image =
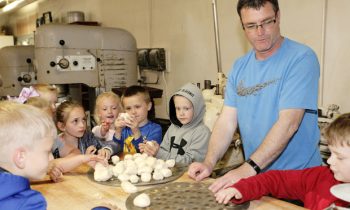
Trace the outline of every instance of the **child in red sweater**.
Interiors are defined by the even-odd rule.
[[[332,186],[343,183],[350,183],[350,112],[340,116],[327,127],[325,131],[325,136],[328,142],[331,155],[327,161],[330,166],[322,166],[299,170],[272,170],[249,178],[243,179],[229,187],[221,190],[215,194],[216,199],[218,203],[227,203],[230,201],[237,204],[251,200],[258,199],[265,195],[270,195],[274,197],[286,199],[299,200],[303,202],[305,208],[316,210],[324,209],[332,204],[339,206],[349,206],[350,203],[340,199],[331,194],[330,189]]]

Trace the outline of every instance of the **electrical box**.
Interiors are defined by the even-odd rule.
[[[137,56],[138,63],[140,70],[146,69],[148,70],[165,71],[166,69],[166,56],[165,49],[163,48],[145,48],[141,49],[138,49]]]

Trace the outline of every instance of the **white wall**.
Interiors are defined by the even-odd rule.
[[[163,47],[170,52],[170,73],[165,73],[165,81],[161,80],[159,84],[154,86],[167,91],[165,95],[168,96],[186,82],[200,82],[203,88],[203,80],[210,79],[215,84],[217,68],[215,49],[214,30],[211,0],[102,0],[79,0],[74,1],[68,0],[41,0],[34,11],[39,15],[47,11],[51,11],[56,21],[62,21],[67,12],[76,10],[85,12],[86,20],[100,22],[103,26],[124,28],[135,36],[138,48],[151,47]],[[322,69],[321,88],[319,104],[325,106],[331,103],[340,104],[342,112],[350,112],[350,102],[344,96],[349,88],[348,76],[348,64],[347,59],[349,55],[348,49],[350,44],[349,30],[346,26],[347,13],[350,8],[350,0],[280,0],[280,6],[282,18],[281,29],[283,35],[306,44],[313,48],[319,57]],[[223,72],[227,74],[234,60],[245,53],[250,48],[244,37],[236,10],[236,0],[217,0],[221,47],[222,65]],[[156,111],[157,117],[167,118],[165,107],[167,103],[165,99],[156,101]],[[10,16],[11,23],[15,24],[16,19],[24,15],[20,11]],[[324,26],[323,19],[325,14],[326,21]],[[322,40],[325,35],[326,41]],[[328,1],[328,7],[325,6]],[[325,27],[326,33],[323,33]]]
[[[325,59],[324,86],[324,104],[327,105],[333,103],[340,105],[340,109],[342,113],[346,112],[350,112],[350,102],[349,98],[350,82],[350,37],[349,32],[350,28],[346,26],[349,24],[349,19],[350,1],[346,0],[329,0],[328,3],[326,28]]]

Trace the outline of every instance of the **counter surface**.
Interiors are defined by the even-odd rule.
[[[40,181],[32,183],[32,188],[42,193],[45,197],[48,203],[48,210],[60,210],[64,209],[85,210],[89,210],[97,206],[105,206],[117,210],[125,210],[126,208],[125,203],[129,194],[124,192],[120,187],[102,185],[91,181],[87,176],[88,166],[83,166],[72,172],[65,174],[62,181],[57,183],[54,183],[50,181]],[[299,210],[306,209],[280,200],[265,196],[259,200],[253,201],[251,203],[249,209],[264,210]],[[174,182],[195,182],[189,178],[186,172],[178,179]],[[157,185],[151,185],[143,187],[138,186],[138,190],[143,190]],[[203,181],[209,183],[213,181],[213,179],[207,179]]]

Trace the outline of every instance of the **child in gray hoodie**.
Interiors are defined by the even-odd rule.
[[[205,112],[205,103],[201,92],[196,85],[189,83],[180,88],[170,99],[169,104],[169,117],[172,124],[171,124],[166,133],[161,144],[159,145],[153,141],[150,145],[146,142],[140,145],[140,150],[150,155],[155,156],[160,159],[168,160],[169,159],[175,159],[176,163],[187,165],[191,164],[192,162],[203,161],[207,152],[208,142],[211,134],[209,128],[204,124],[203,119]]]

